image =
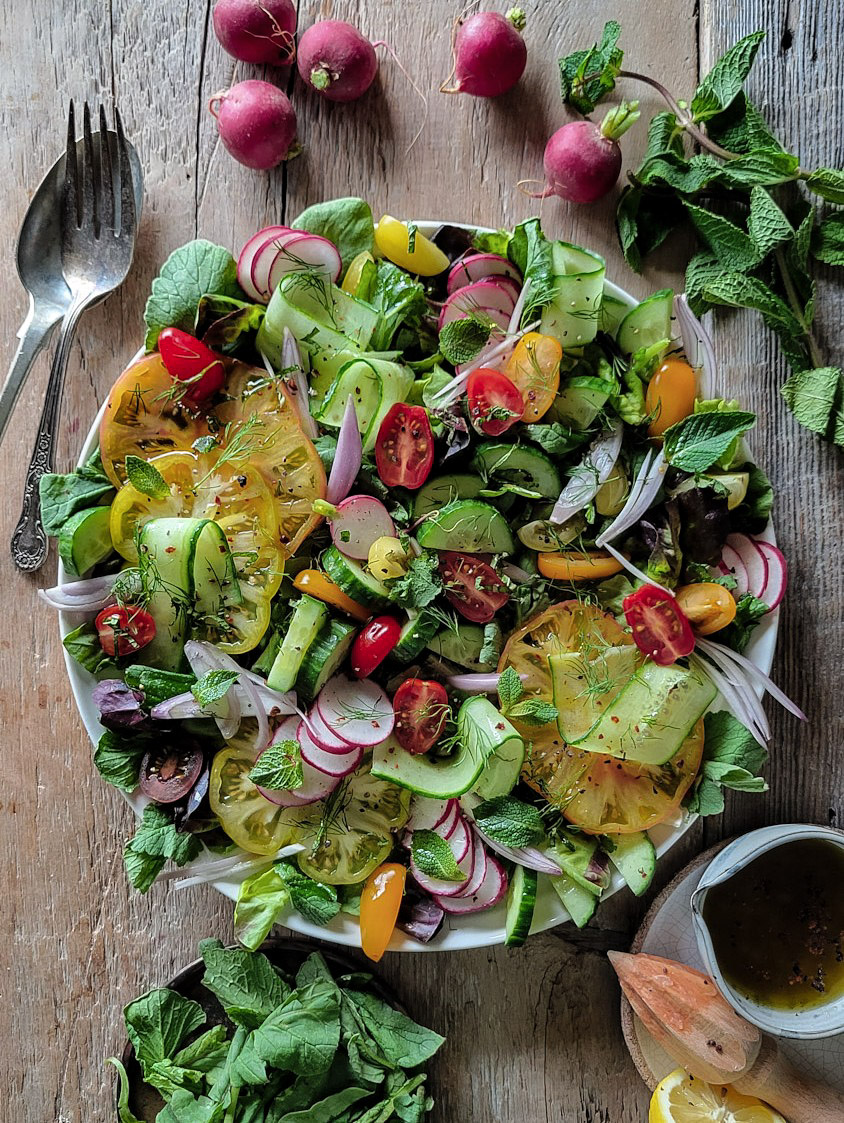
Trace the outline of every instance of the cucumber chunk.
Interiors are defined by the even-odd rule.
[[[665,340],[670,340],[674,334],[672,320],[674,295],[672,290],[664,289],[659,291],[629,311],[620,324],[617,336],[617,341],[622,351],[629,355],[642,348],[651,346]]]
[[[156,633],[151,643],[145,648],[144,657],[149,664],[168,670],[178,670],[183,662],[183,649],[187,631],[188,615],[186,608],[192,604],[192,575],[195,539],[203,532],[208,520],[188,518],[157,518],[149,521],[142,527],[138,537],[141,580],[146,596],[146,608],[155,621]]]
[[[556,296],[542,313],[540,331],[557,339],[565,350],[582,346],[594,340],[598,330],[606,265],[601,257],[579,247],[563,242],[555,242],[552,249]]]
[[[110,532],[110,506],[98,506],[79,511],[68,519],[61,528],[58,539],[59,554],[66,570],[71,575],[82,576],[113,553],[114,549]]]
[[[353,400],[361,436],[365,438],[374,416],[380,407],[382,395],[382,383],[380,375],[371,363],[362,359],[354,359],[342,367],[315,416],[321,425],[336,428],[341,426],[349,397]]]
[[[416,494],[413,505],[413,519],[419,519],[459,499],[475,499],[484,486],[483,482],[476,474],[456,474],[427,481]]]
[[[564,873],[560,876],[549,877],[548,879],[577,927],[582,928],[587,924],[597,909],[598,897],[583,888]]]
[[[490,754],[480,775],[472,790],[482,799],[486,800],[509,794],[518,782],[524,762],[526,751],[525,743],[518,731],[488,700],[483,699],[491,709],[486,711],[487,720],[492,722],[494,729],[490,736],[495,738],[496,744],[494,751]]]
[[[430,651],[471,671],[495,670],[495,662],[481,662],[481,652],[484,645],[484,630],[480,625],[465,623],[461,623],[456,630],[446,629],[435,635],[427,644]]]
[[[417,541],[422,548],[438,550],[451,550],[470,553],[513,553],[515,548],[514,540],[506,520],[502,514],[489,504],[476,500],[456,500],[435,513],[421,525],[417,533]]]
[[[538,880],[538,873],[517,864],[509,885],[505,925],[505,945],[511,947],[522,946],[529,935],[536,903]]]
[[[599,314],[599,330],[615,337],[619,326],[630,309],[630,304],[604,291]]]
[[[553,699],[558,712],[557,725],[563,740],[570,744],[577,743],[591,731],[600,719],[604,711],[616,698],[643,660],[638,648],[633,644],[605,649],[588,658],[579,652],[552,654],[548,660],[552,679]]]
[[[343,592],[353,600],[365,607],[375,610],[386,607],[390,604],[389,591],[386,586],[366,570],[358,562],[343,555],[336,547],[332,546],[322,555],[322,564],[326,573]]]
[[[615,835],[606,840],[605,848],[613,865],[636,896],[642,896],[651,884],[656,866],[656,853],[654,845],[649,836],[644,832],[636,832],[628,835]]]
[[[404,665],[408,665],[420,656],[430,642],[435,636],[439,627],[439,621],[424,609],[420,611],[409,610],[409,619],[402,629],[397,643],[390,654],[390,658]]]
[[[472,461],[472,465],[481,475],[492,477],[521,486],[537,493],[544,498],[555,499],[559,496],[562,485],[559,473],[549,456],[537,448],[531,446],[510,444],[505,442],[485,442],[479,446]]]
[[[717,694],[716,688],[710,679],[695,668],[685,669],[678,665],[664,666],[646,662],[629,681],[587,736],[578,742],[578,748],[647,765],[662,765],[673,757]]]
[[[267,679],[268,685],[273,689],[283,693],[293,688],[310,647],[314,642],[328,616],[328,610],[325,603],[304,594],[295,609],[289,625]]]
[[[344,662],[354,640],[357,630],[355,626],[346,621],[330,619],[320,630],[306,652],[296,679],[296,689],[299,696],[309,702],[313,700],[325,684],[336,672]]]
[[[609,398],[609,393],[596,388],[573,385],[567,385],[560,390],[552,408],[556,419],[564,422],[572,428],[582,431],[587,429],[591,426]]]

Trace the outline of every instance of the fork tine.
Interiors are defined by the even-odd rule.
[[[92,225],[96,236],[99,232],[98,201],[94,175],[94,160],[90,113],[89,107],[86,100],[83,111],[83,157],[82,180],[82,225]]]
[[[117,135],[117,149],[120,185],[120,209],[121,213],[120,230],[121,235],[128,236],[133,235],[136,222],[134,192],[132,172],[127,144],[119,111],[115,106],[115,124]]]
[[[102,225],[103,229],[113,233],[115,226],[115,203],[114,196],[109,132],[104,107],[101,103],[99,113],[99,133],[100,171],[101,186],[100,199]]]
[[[63,212],[68,225],[72,222],[74,226],[79,226],[78,170],[74,102],[71,100],[69,108],[65,163],[65,172],[63,186]]]

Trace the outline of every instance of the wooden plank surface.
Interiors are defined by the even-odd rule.
[[[842,91],[836,47],[841,4],[701,0],[699,25],[693,0],[621,0],[612,11],[592,0],[571,6],[545,0],[529,11],[529,71],[516,91],[491,104],[436,93],[449,68],[450,5],[441,0],[416,5],[332,0],[302,4],[302,27],[324,16],[353,18],[365,33],[388,40],[429,98],[422,138],[406,151],[423,117],[422,106],[396,65],[385,57],[377,86],[356,106],[328,106],[298,88],[294,95],[305,152],[287,168],[259,176],[233,163],[219,143],[204,104],[216,90],[255,72],[224,55],[210,31],[208,3],[187,0],[35,1],[27,6],[1,0],[0,39],[6,64],[0,72],[0,164],[5,172],[0,244],[5,295],[0,317],[8,358],[26,305],[12,267],[15,240],[31,191],[62,146],[67,98],[117,100],[146,168],[146,204],[136,265],[123,290],[85,317],[73,350],[58,463],[71,465],[103,394],[143,339],[139,321],[150,280],[167,252],[197,232],[237,249],[254,228],[293,216],[310,202],[340,194],[363,193],[378,211],[507,226],[531,214],[535,205],[516,190],[517,181],[540,175],[543,140],[566,118],[557,101],[556,55],[595,37],[607,15],[619,16],[630,62],[688,93],[697,71],[699,42],[705,64],[726,42],[759,25],[772,35],[756,79],[757,98],[802,154],[841,164]],[[0,1071],[5,1089],[0,1118],[26,1123],[110,1120],[111,1081],[101,1059],[122,1046],[120,1006],[142,989],[163,981],[194,956],[198,938],[231,935],[230,905],[208,889],[153,889],[145,899],[127,889],[119,856],[132,816],[118,795],[92,775],[89,745],[70,698],[54,619],[39,610],[35,589],[52,582],[53,560],[36,580],[19,575],[0,545],[0,573],[5,619],[0,642],[0,709],[5,737],[0,762],[0,897],[4,921],[0,954]],[[417,1015],[450,1036],[435,1072],[438,1121],[636,1123],[645,1118],[647,1096],[623,1047],[617,1020],[617,992],[603,952],[626,945],[646,904],[622,894],[607,903],[584,935],[565,929],[533,939],[521,952],[492,949],[447,956],[387,957],[382,970]],[[778,489],[778,531],[793,565],[777,665],[778,680],[811,710],[812,725],[804,729],[776,713],[771,793],[763,799],[733,796],[724,819],[695,829],[658,868],[657,889],[707,840],[770,820],[828,819],[841,811],[842,576],[838,546],[843,519],[840,458],[795,426],[776,397],[783,365],[756,321],[742,316],[723,321],[718,340],[727,385],[763,413],[758,443]],[[623,269],[614,241],[611,201],[591,209],[571,209],[553,200],[541,206],[548,231],[606,253],[612,276],[638,296],[677,279],[670,253],[642,278]],[[0,542],[11,533],[49,364],[41,357],[0,454],[4,494]],[[821,301],[826,344],[841,349],[841,298],[827,285]],[[644,140],[642,128],[625,138],[626,159],[633,164]],[[788,27],[792,46],[780,49]]]

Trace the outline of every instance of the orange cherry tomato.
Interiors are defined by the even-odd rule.
[[[361,622],[367,621],[373,614],[370,610],[356,602],[345,594],[323,571],[312,569],[300,570],[293,580],[294,587],[300,591],[337,608],[348,615]]]
[[[589,552],[545,552],[537,554],[537,564],[540,574],[551,579],[570,581],[595,580],[608,577],[620,572],[623,567],[613,556],[600,551]]]
[[[728,589],[715,582],[699,582],[676,588],[675,595],[678,605],[691,624],[695,632],[704,636],[717,632],[729,625],[735,617],[737,607],[736,602]]]
[[[395,927],[403,896],[407,871],[405,867],[396,863],[383,863],[368,877],[361,895],[360,914],[361,946],[365,955],[376,963],[381,959],[388,945]]]
[[[668,428],[691,414],[694,410],[697,387],[697,377],[693,368],[685,361],[675,358],[668,358],[658,369],[649,382],[646,395],[646,411],[652,418],[648,428],[649,436],[656,438],[661,437]]]
[[[520,391],[524,404],[522,419],[525,423],[533,423],[539,420],[551,406],[559,389],[560,375],[560,364],[563,352],[560,344],[555,338],[536,332],[529,332],[522,337],[509,360],[504,372]]]

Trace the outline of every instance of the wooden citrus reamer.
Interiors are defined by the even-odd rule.
[[[783,1114],[790,1123],[844,1123],[844,1095],[824,1084],[806,1081],[780,1052],[777,1043],[734,1011],[707,976],[690,967],[654,955],[610,952],[608,956],[619,978],[623,992],[650,1035],[690,1074],[709,1083],[734,1085],[738,1091],[764,1100]]]

